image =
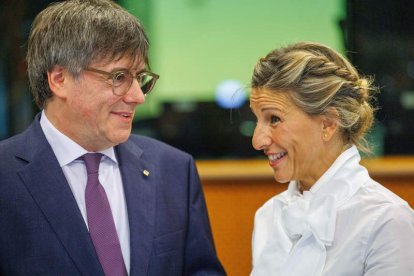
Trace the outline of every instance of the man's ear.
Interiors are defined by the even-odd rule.
[[[333,136],[337,131],[339,127],[338,123],[339,117],[339,113],[336,108],[330,106],[322,117],[321,123],[322,133],[322,139],[325,141],[330,141]]]
[[[65,91],[66,93],[65,85],[67,82],[66,78],[68,77],[68,73],[63,66],[55,65],[52,69],[47,72],[48,78],[48,82],[50,89],[55,97],[65,97]]]

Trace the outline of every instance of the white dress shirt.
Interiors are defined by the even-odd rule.
[[[85,191],[87,180],[86,168],[83,161],[76,159],[89,152],[83,148],[58,130],[53,125],[47,118],[43,110],[40,122],[41,127],[48,141],[51,146],[67,180],[83,217],[86,225],[88,227],[87,221],[85,199]],[[105,190],[111,209],[120,243],[121,249],[128,274],[130,269],[130,240],[128,216],[121,175],[115,153],[114,148],[112,147],[99,152],[103,154],[99,169],[99,180]]]
[[[366,169],[359,164],[360,156],[356,147],[352,146],[338,157],[332,165],[314,185],[311,189],[300,194],[295,181],[289,183],[288,190],[270,199],[256,213],[252,244],[253,254],[253,268],[251,276],[311,276],[315,275],[356,276],[360,275],[371,276],[403,276],[414,275],[414,213],[407,203],[393,193],[370,178]]]

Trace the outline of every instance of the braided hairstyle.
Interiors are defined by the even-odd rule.
[[[337,111],[337,120],[345,143],[356,145],[359,150],[369,153],[370,147],[364,137],[374,122],[374,109],[371,103],[373,99],[373,94],[376,90],[371,86],[372,79],[361,77],[349,61],[337,52],[326,46],[320,44],[308,42],[301,42],[272,51],[265,57],[260,59],[255,66],[251,83],[251,88],[262,88],[275,93],[282,92],[288,93],[294,103],[306,113],[310,115],[323,115],[334,116],[333,109]]]

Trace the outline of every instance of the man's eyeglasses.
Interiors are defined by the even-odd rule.
[[[137,79],[142,91],[145,97],[150,93],[159,77],[160,76],[156,74],[151,72],[146,71],[138,73],[134,78],[130,71],[126,70],[121,70],[113,72],[108,72],[92,68],[86,68],[85,71],[89,71],[97,73],[108,76],[112,79],[112,90],[115,95],[122,96],[126,94],[130,88],[135,77]]]

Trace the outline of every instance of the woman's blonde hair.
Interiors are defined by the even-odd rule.
[[[339,115],[337,119],[338,123],[341,128],[345,142],[356,145],[363,152],[370,152],[370,146],[364,137],[374,122],[374,109],[372,105],[373,94],[376,90],[371,86],[372,79],[360,76],[352,64],[340,54],[328,47],[317,43],[301,42],[271,51],[266,57],[260,59],[255,66],[251,83],[251,88],[263,88],[276,92],[288,92],[294,103],[306,113],[310,115],[333,115],[331,111],[335,108]]]

